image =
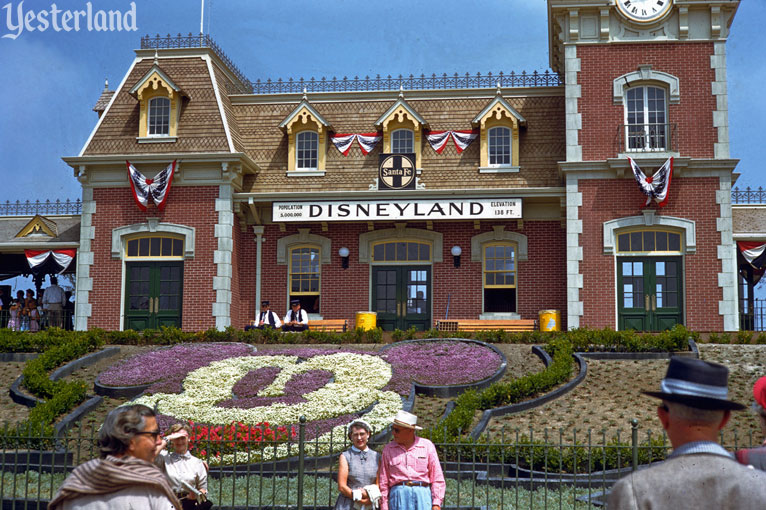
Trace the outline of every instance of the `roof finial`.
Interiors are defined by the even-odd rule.
[[[308,101],[307,94],[307,89],[305,86],[303,89],[303,100]]]
[[[108,80],[106,77],[105,80],[104,91],[108,91]]]
[[[404,98],[403,90],[403,86],[400,82],[399,96],[400,98]]]
[[[498,81],[496,85],[497,91],[496,90],[496,95],[501,96],[501,85],[499,81]]]
[[[158,65],[158,51],[155,47],[154,64],[154,65]]]

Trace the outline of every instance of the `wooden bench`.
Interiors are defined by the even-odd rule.
[[[484,320],[476,319],[445,319],[436,321],[436,329],[439,331],[451,332],[458,331],[465,331],[469,332],[498,330],[509,331],[535,331],[538,327],[538,321],[533,319],[531,320],[509,320],[491,319]]]
[[[322,320],[310,320],[308,325],[310,330],[319,331],[346,332],[347,330],[347,319],[326,319]]]

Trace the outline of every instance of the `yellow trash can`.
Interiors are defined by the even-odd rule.
[[[561,331],[561,316],[559,310],[543,310],[539,312],[539,329],[542,331]]]
[[[365,312],[356,312],[356,319],[355,328],[361,328],[364,330],[372,330],[376,328],[376,324],[377,314],[376,312],[367,311]]]

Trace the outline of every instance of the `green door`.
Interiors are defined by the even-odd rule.
[[[682,262],[680,257],[647,258],[629,257],[618,258],[618,301],[619,317],[618,321],[620,330],[655,331],[667,330],[682,322]]]
[[[407,330],[414,326],[420,332],[431,328],[431,266],[372,266],[372,297],[373,309],[377,314],[377,326],[386,331],[392,331],[396,329]]]
[[[126,267],[126,296],[125,329],[131,329],[139,331],[145,329],[155,329],[162,326],[171,327],[181,327],[182,292],[183,284],[183,262],[178,261],[168,262],[159,261],[157,262],[127,262]]]

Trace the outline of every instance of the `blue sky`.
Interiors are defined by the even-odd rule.
[[[279,2],[206,0],[205,28],[249,79],[413,74],[542,71],[548,68],[546,0],[448,0],[415,2],[399,0],[349,1],[283,0]],[[119,84],[129,66],[142,35],[199,32],[201,0],[135,1],[137,31],[105,32],[38,30],[21,32],[17,38],[0,37],[0,141],[0,171],[5,184],[0,191],[0,200],[78,198],[81,190],[69,167],[59,158],[77,155],[98,119],[92,109],[107,78],[112,88]],[[766,68],[757,42],[766,5],[762,0],[743,0],[733,24],[732,34],[727,45],[729,92],[731,156],[740,159],[738,186],[766,186],[763,135],[753,128],[766,118],[766,97],[760,88],[766,81]],[[52,1],[27,0],[10,2],[0,9],[0,36],[12,34],[20,4],[24,12],[50,10]],[[131,10],[129,0],[92,0],[93,9]],[[62,10],[85,10],[88,2],[81,0],[56,0],[56,6]]]

